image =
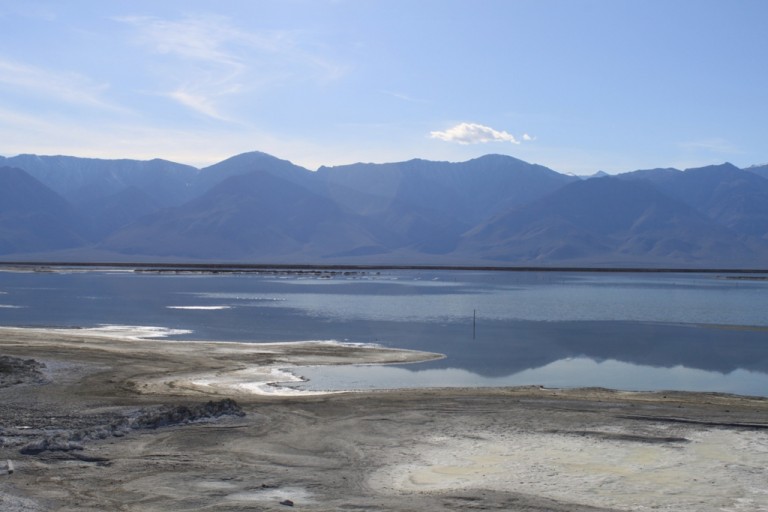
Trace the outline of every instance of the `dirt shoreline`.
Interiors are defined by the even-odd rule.
[[[44,364],[18,363],[19,377],[4,380],[0,392],[0,510],[11,512],[65,511],[272,510],[598,510],[755,511],[768,509],[768,399],[699,393],[629,393],[599,389],[557,390],[537,388],[485,389],[443,389],[281,396],[266,384],[281,365],[416,361],[436,355],[380,348],[327,343],[257,344],[174,342],[140,339],[132,333],[0,328],[0,355]],[[167,426],[153,423],[142,429],[106,428],[159,411],[198,410],[207,402],[233,398],[245,414],[191,415]],[[47,436],[78,441],[68,448],[21,454],[22,447]],[[5,474],[6,461],[12,461],[13,474]],[[9,358],[6,372],[14,372]]]

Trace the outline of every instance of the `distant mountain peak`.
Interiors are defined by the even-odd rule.
[[[523,161],[519,159],[512,156],[503,154],[495,153],[490,153],[474,158],[469,161],[491,161],[495,160],[504,161]]]
[[[499,165],[519,165],[523,164],[529,166],[533,166],[537,164],[532,164],[512,156],[501,154],[487,154],[467,161],[467,163],[472,162],[477,163]]]
[[[684,172],[688,173],[688,172],[721,171],[740,171],[742,170],[729,162],[725,162],[721,164],[716,164],[705,166],[693,168],[687,168]]]
[[[252,162],[256,163],[261,162],[277,162],[295,165],[291,162],[277,157],[261,151],[252,151],[241,153],[230,157],[208,167],[216,167],[228,163],[239,163]]]

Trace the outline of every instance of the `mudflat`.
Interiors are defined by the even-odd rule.
[[[592,511],[596,510],[755,511],[768,509],[768,399],[703,393],[634,393],[597,389],[555,390],[536,387],[500,389],[432,389],[320,394],[292,393],[269,383],[283,378],[281,367],[314,364],[409,362],[432,358],[435,354],[329,343],[254,344],[183,342],[144,339],[131,332],[0,328],[0,495],[0,511],[17,511],[358,510],[517,510]]]

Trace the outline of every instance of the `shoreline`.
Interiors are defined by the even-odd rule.
[[[312,389],[311,385],[304,389],[298,389],[290,385],[312,380],[302,370],[323,367],[355,368],[360,367],[385,367],[391,365],[414,364],[445,359],[444,354],[401,348],[387,348],[375,343],[363,343],[332,340],[310,340],[267,342],[258,342],[169,339],[168,337],[187,334],[192,331],[152,326],[137,326],[104,324],[94,327],[14,327],[0,326],[0,340],[4,337],[4,333],[15,333],[36,339],[59,335],[64,340],[88,340],[99,345],[115,343],[111,350],[129,351],[133,349],[149,350],[174,357],[172,345],[182,347],[183,354],[198,349],[210,350],[220,358],[225,353],[230,369],[209,369],[202,373],[185,372],[179,375],[147,379],[143,393],[158,393],[160,388],[188,389],[190,393],[212,393],[220,396],[229,393],[234,395],[255,394],[270,396],[308,396],[346,393],[403,392],[424,390],[499,389],[538,389],[565,392],[577,392],[582,389],[602,389],[618,393],[658,394],[683,393],[694,395],[718,395],[763,400],[768,400],[768,395],[747,394],[734,392],[669,388],[647,389],[623,389],[599,385],[550,386],[535,382],[485,385],[414,385],[347,388]],[[250,355],[253,359],[246,364],[236,354]],[[299,358],[291,355],[292,350],[310,355]],[[324,355],[323,347],[333,348],[333,356]],[[267,357],[276,360],[265,364]],[[3,345],[0,341],[0,356]]]
[[[134,349],[175,357],[199,349],[208,350],[230,365],[228,369],[219,367],[207,369],[205,373],[186,372],[170,377],[148,379],[143,392],[158,393],[160,388],[186,389],[191,393],[231,394],[235,395],[256,394],[271,396],[305,396],[347,393],[402,392],[425,390],[497,389],[536,388],[544,390],[577,392],[582,389],[602,389],[618,393],[658,394],[683,393],[694,395],[718,395],[763,400],[768,400],[768,395],[750,394],[725,391],[669,388],[645,389],[626,389],[597,385],[550,386],[535,382],[480,385],[425,385],[381,386],[346,388],[312,389],[311,385],[304,389],[298,389],[290,385],[312,380],[302,370],[322,367],[355,368],[424,363],[446,358],[444,354],[401,348],[388,348],[376,343],[364,343],[333,340],[312,340],[257,342],[169,339],[168,337],[189,334],[189,330],[160,327],[104,324],[94,327],[14,327],[0,326],[0,356],[3,348],[2,340],[6,333],[16,333],[27,339],[42,339],[58,335],[72,347],[89,340],[94,347],[112,345],[111,351],[126,353]],[[237,354],[248,355],[252,360],[238,359]],[[329,347],[333,355],[325,355],[323,347]],[[174,353],[174,345],[182,348],[180,353]],[[297,351],[303,354],[301,358],[290,354]]]
[[[26,372],[0,388],[0,474],[7,459],[15,468],[0,487],[0,508],[7,512],[221,510],[286,510],[285,499],[303,511],[359,510],[485,510],[586,512],[651,509],[693,512],[732,509],[757,512],[768,507],[764,484],[768,477],[768,398],[693,392],[623,392],[599,388],[547,389],[541,387],[417,389],[286,396],[255,393],[232,386],[287,364],[340,364],[359,361],[402,362],[435,355],[375,347],[307,342],[269,344],[185,342],[108,336],[92,332],[0,327],[0,355],[14,356]],[[141,430],[114,430],[134,417],[171,417],[162,411],[198,411],[233,398],[232,414],[162,424]],[[22,453],[21,447],[44,441],[42,451]],[[203,376],[214,376],[220,384],[194,383]]]
[[[0,261],[0,271],[12,271],[16,269],[23,271],[57,271],[54,269],[124,269],[137,272],[206,273],[246,273],[279,272],[283,273],[363,271],[388,270],[409,270],[518,272],[569,272],[602,273],[710,273],[743,274],[768,274],[768,268],[718,267],[667,267],[576,265],[560,266],[541,266],[525,265],[519,266],[479,265],[381,264],[285,264],[255,263],[180,262],[176,263],[160,262],[88,262],[76,261],[72,262],[52,261]]]
[[[312,366],[347,364],[393,364],[414,363],[440,359],[445,355],[406,349],[390,349],[375,344],[351,343],[332,340],[316,340],[256,343],[225,341],[192,341],[163,339],[168,336],[184,334],[188,331],[146,326],[103,325],[98,327],[74,328],[0,327],[0,352],[17,353],[19,348],[26,352],[52,345],[59,350],[68,349],[76,358],[76,352],[109,351],[117,356],[128,357],[134,352],[149,353],[159,360],[165,358],[187,367],[184,371],[166,374],[161,377],[145,377],[136,390],[148,394],[162,394],[171,388],[177,393],[183,390],[188,394],[243,395],[252,394],[274,396],[283,396],[336,394],[338,391],[302,391],[280,385],[286,382],[300,382],[303,378],[285,369]],[[204,350],[215,363],[202,364],[193,354]],[[12,345],[6,341],[9,334],[17,339]]]

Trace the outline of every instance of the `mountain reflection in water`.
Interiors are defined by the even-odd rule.
[[[416,369],[419,365],[408,368],[401,366],[361,366],[311,367],[293,368],[292,372],[306,379],[303,383],[289,385],[293,388],[304,390],[358,390],[408,388],[453,387],[490,387],[539,385],[550,388],[600,387],[622,390],[649,391],[673,390],[696,391],[712,391],[747,395],[766,396],[768,392],[768,374],[739,369],[726,374],[680,366],[661,368],[632,364],[615,360],[597,361],[584,357],[559,360],[538,368],[525,370],[506,376],[484,376],[459,368]]]

